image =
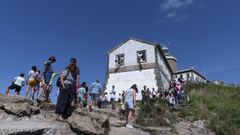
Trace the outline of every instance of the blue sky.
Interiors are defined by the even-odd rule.
[[[32,65],[36,65],[39,69],[43,69],[43,62],[51,55],[56,56],[57,62],[53,65],[54,71],[61,71],[68,64],[70,57],[76,57],[81,70],[81,81],[85,81],[89,84],[98,78],[102,83],[105,77],[107,56],[106,52],[120,43],[131,37],[158,43],[166,44],[178,60],[178,69],[188,68],[191,64],[201,73],[211,80],[223,80],[227,83],[240,83],[238,76],[240,75],[240,64],[239,60],[240,56],[240,13],[240,1],[236,0],[227,1],[223,0],[155,0],[148,1],[130,0],[113,1],[111,0],[98,1],[84,0],[41,0],[36,1],[30,0],[2,0],[0,3],[0,46],[1,44],[0,57],[1,64],[0,73],[0,90],[1,94],[10,83],[13,77],[17,75],[21,72],[28,73]],[[25,92],[25,87],[21,90],[21,94]]]

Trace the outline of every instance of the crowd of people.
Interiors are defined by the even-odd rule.
[[[151,92],[148,87],[147,89],[147,86],[144,86],[142,91],[141,92],[142,98],[141,103],[142,105],[149,101],[152,98],[158,98],[165,99],[169,107],[169,109],[173,110],[178,103],[179,105],[184,98],[185,98],[185,94],[184,91],[183,86],[185,83],[180,77],[178,80],[174,80],[169,83],[169,88],[164,90],[160,90],[156,91],[153,87]]]
[[[13,80],[11,84],[6,90],[6,95],[9,96],[10,94],[10,90],[15,89],[15,95],[20,95],[20,92],[23,86],[26,84],[25,98],[32,100],[36,99],[35,94],[37,98],[44,97],[44,101],[49,102],[50,100],[49,96],[52,90],[53,85],[53,81],[56,76],[59,76],[56,82],[56,86],[58,87],[58,91],[56,107],[55,113],[57,114],[56,120],[64,122],[71,115],[75,108],[87,108],[90,112],[95,108],[108,108],[109,102],[114,110],[119,106],[122,111],[121,116],[121,120],[123,120],[123,117],[127,115],[126,121],[127,121],[126,127],[133,128],[131,122],[132,113],[134,112],[134,109],[136,98],[137,85],[133,85],[129,90],[125,91],[121,94],[117,95],[115,91],[115,86],[111,87],[113,88],[111,93],[103,93],[101,83],[97,80],[91,84],[89,89],[85,81],[81,83],[83,84],[79,84],[80,80],[80,70],[77,64],[77,60],[71,57],[70,62],[62,72],[56,73],[53,71],[52,64],[56,63],[56,58],[52,55],[44,64],[44,68],[41,72],[34,64],[29,72],[26,81],[25,78],[25,74],[21,73],[16,77]]]
[[[63,71],[58,73],[54,73],[52,66],[56,61],[56,57],[52,56],[44,63],[44,70],[41,72],[34,64],[28,74],[27,81],[25,81],[24,77],[24,73],[20,73],[20,75],[14,78],[11,84],[6,90],[6,95],[10,95],[9,92],[11,89],[15,89],[15,95],[19,95],[22,87],[26,84],[27,85],[25,94],[25,98],[34,100],[36,94],[39,99],[40,96],[44,96],[46,102],[50,102],[49,95],[51,92],[53,85],[53,79],[57,76],[59,76],[56,83],[58,90],[57,100],[55,113],[58,115],[56,120],[61,121],[65,121],[71,115],[75,108],[85,108],[91,111],[96,108],[110,108],[113,110],[119,109],[119,116],[120,120],[126,119],[126,128],[133,128],[131,121],[134,110],[136,103],[136,94],[138,93],[138,89],[136,84],[134,84],[128,89],[122,91],[122,93],[117,93],[113,84],[112,89],[109,93],[106,92],[104,93],[101,85],[98,79],[88,87],[86,82],[79,83],[80,81],[80,70],[77,65],[77,61],[75,58],[71,58],[69,63]],[[180,103],[184,96],[184,91],[182,87],[183,83],[181,80],[170,82],[169,89],[163,90],[155,90],[155,88],[150,89],[145,85],[141,91],[142,98],[141,105],[145,104],[152,98],[161,98],[166,100],[170,109],[174,109],[176,103]]]

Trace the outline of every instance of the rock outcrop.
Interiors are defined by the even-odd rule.
[[[55,109],[55,105],[48,102],[44,102],[40,100],[34,101],[34,102],[18,96],[5,96],[0,94],[0,134],[3,135],[76,135],[80,134],[87,135],[104,135],[111,134],[109,135],[127,134],[131,134],[136,135],[140,134],[145,135],[149,134],[139,129],[130,130],[124,127],[125,122],[118,119],[118,113],[111,110],[95,109],[91,112],[87,110],[81,109],[76,109],[66,122],[62,122],[56,121]]]
[[[91,113],[87,110],[81,109],[76,109],[66,122],[62,122],[56,121],[55,109],[55,105],[48,102],[44,102],[40,100],[34,101],[28,100],[18,96],[4,96],[0,94],[0,134],[3,135],[79,135],[143,135],[148,135],[152,134],[157,135],[185,135],[189,134],[199,135],[203,134],[208,135],[212,135],[204,126],[204,122],[200,121],[193,122],[183,121],[180,122],[175,125],[175,129],[171,128],[161,127],[142,127],[134,124],[136,129],[129,129],[125,127],[125,121],[119,121],[118,114],[117,110],[101,109],[94,109]]]

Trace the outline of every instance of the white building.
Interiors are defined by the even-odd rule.
[[[207,81],[205,77],[196,71],[193,67],[192,65],[190,68],[182,70],[178,70],[177,67],[177,59],[172,55],[167,47],[163,47],[162,49],[165,56],[173,72],[173,74],[175,81],[177,81],[179,77],[180,78],[184,81],[201,82],[205,82]]]
[[[180,78],[184,81],[199,82],[206,83],[206,81],[207,81],[205,77],[196,71],[195,71],[193,67],[191,67],[188,69],[180,70],[174,73],[175,80],[179,80],[177,79]]]
[[[112,86],[115,85],[115,90],[117,94],[122,93],[122,91],[130,88],[134,84],[138,84],[139,91],[137,95],[137,99],[140,100],[141,98],[141,91],[145,84],[151,91],[153,87],[155,90],[159,90],[168,89],[169,82],[172,78],[172,71],[162,50],[159,44],[150,43],[145,41],[140,40],[131,38],[124,42],[119,45],[108,52],[108,63],[104,89],[109,93],[112,91]]]

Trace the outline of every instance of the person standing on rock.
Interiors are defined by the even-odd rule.
[[[57,120],[62,121],[70,116],[71,116],[72,113],[74,109],[74,106],[72,105],[76,98],[76,93],[75,88],[77,79],[77,75],[76,71],[77,69],[76,65],[72,64],[70,64],[67,69],[62,72],[60,76],[61,86],[58,88],[60,88],[58,97],[56,107],[56,111],[54,112],[60,116],[57,119]]]
[[[100,80],[96,80],[96,82],[94,82],[91,86],[90,91],[91,99],[90,112],[93,106],[97,107],[95,106],[97,106],[97,102],[99,98],[101,93],[102,87],[99,81]]]
[[[83,82],[81,86],[78,90],[77,93],[78,101],[80,105],[80,106],[78,107],[83,108],[84,104],[84,96],[86,92],[86,82]]]
[[[76,73],[74,74],[77,74],[76,89],[78,85],[79,87],[80,75],[80,69],[77,65],[77,59],[75,58],[71,58],[70,61],[70,65],[75,65],[76,67],[76,72],[75,70]],[[68,68],[67,66],[66,69]]]
[[[45,62],[44,65],[45,67],[42,75],[43,87],[44,90],[46,95],[46,101],[49,101],[49,97],[50,91],[52,84],[50,83],[51,81],[52,76],[53,72],[50,67],[49,63]]]
[[[125,99],[125,105],[127,113],[127,119],[126,117],[127,122],[126,126],[127,128],[131,128],[132,129],[133,127],[131,123],[132,115],[134,112],[134,108],[136,101],[136,92],[138,89],[136,84],[132,85],[130,89],[128,89],[125,93],[125,97],[124,95]]]
[[[49,101],[49,99],[48,99],[52,89],[52,83],[54,78],[57,74],[53,72],[52,64],[56,62],[56,58],[54,56],[50,56],[52,57],[49,57],[47,61],[44,62],[44,70],[42,72],[40,85],[41,86],[39,90],[39,97],[37,98],[42,99],[43,99],[47,101]]]
[[[37,68],[36,66],[32,66],[32,68],[29,72],[28,77],[26,92],[25,97],[26,98],[28,97],[29,89],[31,89],[30,95],[30,99],[34,99],[33,98],[35,92],[35,88],[37,85],[37,80],[39,76],[37,69]]]
[[[19,76],[15,77],[13,81],[12,80],[12,84],[6,89],[6,95],[9,96],[10,95],[9,92],[10,89],[15,89],[15,95],[19,95],[20,93],[20,89],[21,91],[22,85],[23,87],[25,83],[24,74],[25,73],[21,73]]]

